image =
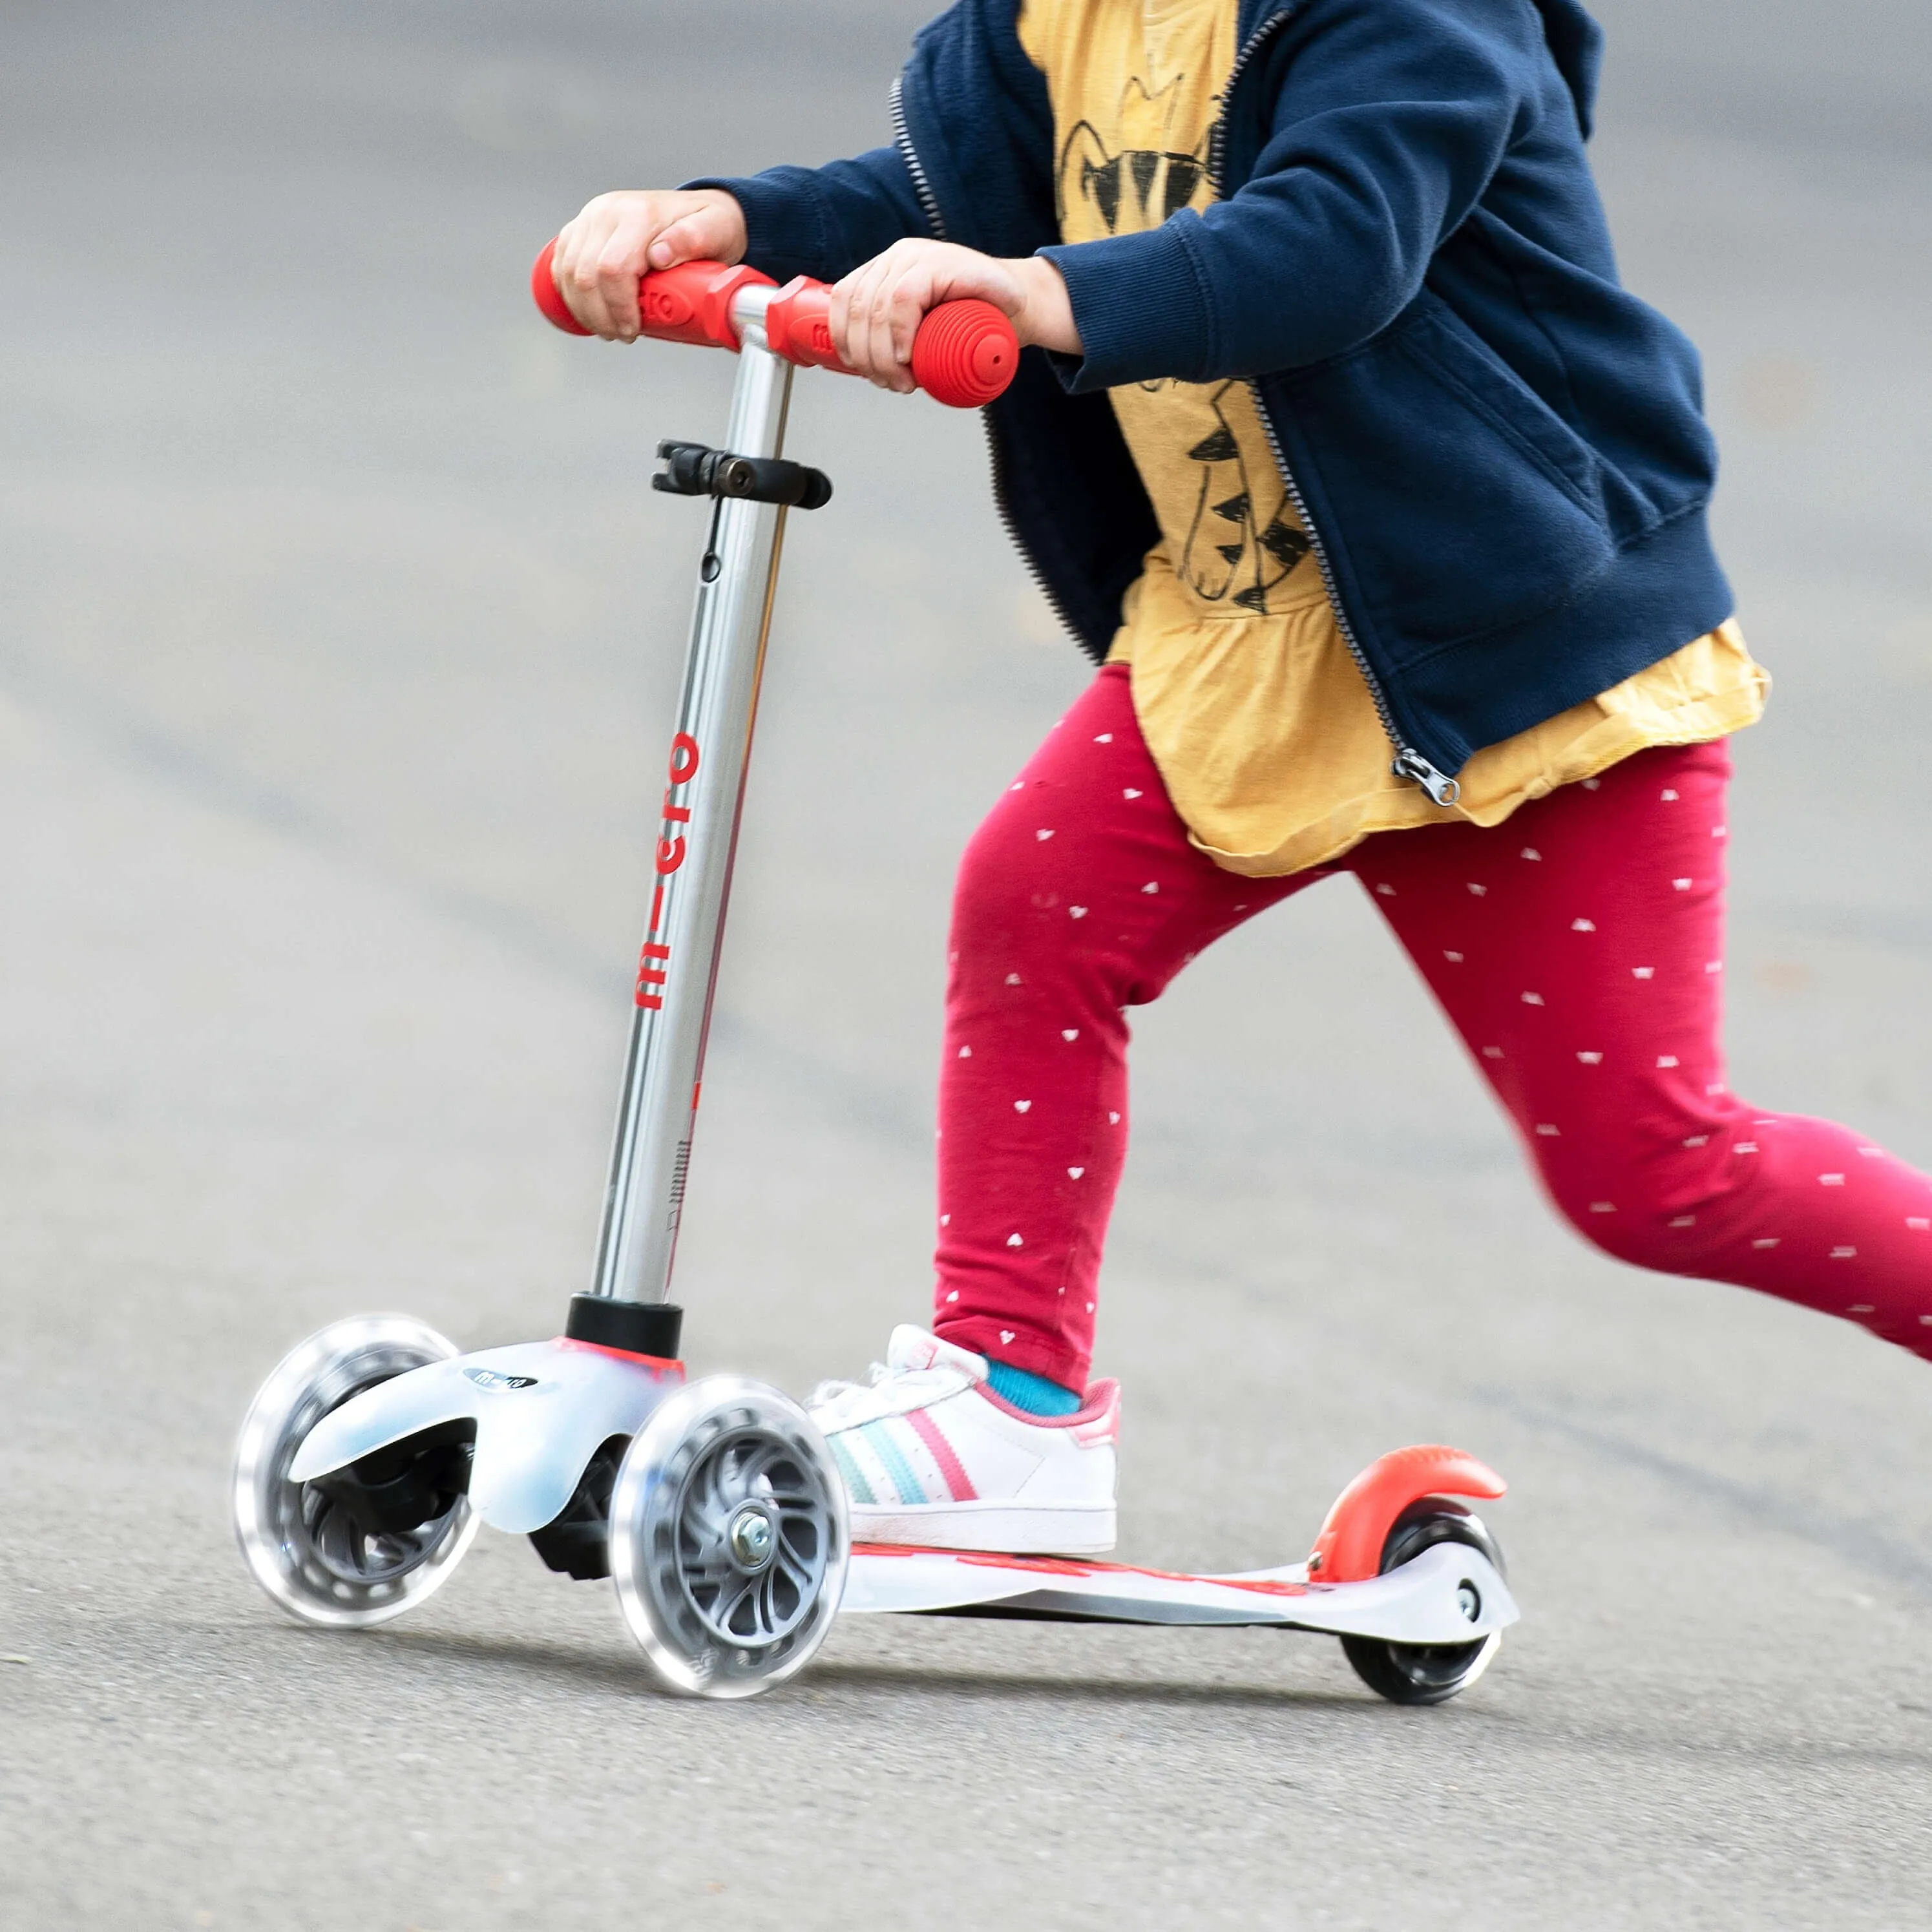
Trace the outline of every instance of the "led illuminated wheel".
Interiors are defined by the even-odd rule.
[[[741,1376],[717,1376],[694,1383],[660,1406],[632,1444],[620,1472],[612,1500],[610,1556],[620,1604],[631,1630],[664,1682],[682,1692],[721,1698],[752,1696],[796,1673],[816,1653],[838,1611],[850,1550],[844,1485],[819,1432],[799,1406],[773,1388]]]
[[[334,1324],[298,1346],[275,1369],[255,1397],[238,1438],[232,1489],[232,1518],[242,1552],[254,1580],[280,1607],[303,1622],[327,1628],[364,1628],[386,1622],[416,1606],[440,1585],[469,1546],[478,1526],[466,1502],[470,1447],[445,1430],[400,1445],[352,1467],[353,1482],[330,1477],[300,1484],[286,1474],[302,1444],[322,1418],[362,1391],[408,1370],[457,1355],[456,1345],[423,1323],[406,1316],[357,1317]]]
[[[1350,1664],[1367,1687],[1393,1702],[1430,1706],[1448,1701],[1475,1682],[1492,1660],[1502,1638],[1498,1630],[1468,1643],[1437,1645],[1406,1644],[1359,1636],[1344,1636],[1340,1640]],[[1379,1569],[1385,1574],[1439,1544],[1460,1544],[1478,1550],[1502,1577],[1508,1576],[1501,1546],[1477,1516],[1452,1498],[1430,1496],[1411,1505],[1394,1522],[1385,1540]],[[1466,1582],[1460,1594],[1463,1612],[1472,1622],[1481,1614],[1482,1604],[1473,1582]]]

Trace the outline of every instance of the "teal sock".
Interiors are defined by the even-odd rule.
[[[1082,1407],[1083,1394],[1036,1374],[989,1360],[987,1383],[994,1394],[1014,1407],[1029,1414],[1051,1418],[1072,1414]]]

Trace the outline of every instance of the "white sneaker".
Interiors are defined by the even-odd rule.
[[[1052,1419],[1028,1414],[1006,1402],[986,1387],[987,1359],[908,1324],[893,1330],[884,1364],[874,1364],[868,1382],[826,1382],[814,1390],[806,1406],[829,1443],[848,1490],[853,1540],[1029,1554],[1094,1555],[1112,1550],[1116,1539],[1116,1454],[1120,1396],[1117,1382],[1095,1383],[1078,1412]]]

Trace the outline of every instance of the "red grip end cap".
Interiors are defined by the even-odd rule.
[[[536,260],[531,274],[531,290],[536,306],[547,320],[560,330],[581,338],[591,332],[578,322],[572,314],[556,286],[553,266],[555,238],[545,244]]]
[[[928,312],[914,340],[910,368],[916,384],[936,400],[952,407],[981,407],[1004,392],[1017,371],[1019,345],[1010,320],[993,304],[976,298],[946,302]]]

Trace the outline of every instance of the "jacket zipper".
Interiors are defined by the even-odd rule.
[[[1003,528],[1030,577],[1068,636],[1078,641],[1082,635],[1058,595],[1038,566],[1019,532],[1010,507],[1004,455],[988,410],[980,410],[982,429],[986,439],[994,506]],[[919,202],[936,240],[948,240],[943,218],[911,140],[903,104],[902,77],[895,76],[890,93],[890,112],[896,146],[908,170]]]
[[[1256,379],[1247,381],[1274,462],[1311,546],[1339,631],[1364,681],[1394,755],[1390,769],[1394,775],[1414,782],[1438,807],[1454,804],[1460,796],[1460,785],[1402,740],[1380,679],[1370,662],[1341,602],[1328,553],[1268,413]],[[1082,632],[1026,545],[1010,509],[1003,457],[988,412],[982,410],[996,511],[1006,532],[1032,579],[1069,634],[1078,640]],[[1305,0],[1296,0],[1259,24],[1239,52],[1220,97],[1221,111],[1210,136],[1209,184],[1217,199],[1222,197],[1226,113],[1237,83],[1250,62],[1270,37],[1299,10]],[[902,77],[894,78],[889,104],[896,146],[907,165],[916,194],[936,239],[948,239],[937,202],[911,140],[903,105]]]
[[[1340,634],[1364,680],[1394,754],[1390,769],[1394,776],[1414,782],[1438,807],[1454,805],[1461,796],[1459,782],[1441,772],[1416,749],[1404,743],[1381,680],[1366,658],[1340,596],[1328,551],[1282,447],[1256,377],[1246,381],[1278,472],[1311,545]],[[1220,97],[1220,112],[1210,139],[1208,182],[1216,200],[1224,198],[1223,174],[1227,116],[1237,84],[1252,59],[1276,32],[1299,11],[1306,0],[1295,0],[1260,23],[1240,50]]]
[[[944,242],[949,238],[927,176],[918,158],[910,138],[903,104],[902,76],[893,78],[890,94],[890,112],[896,146],[906,164],[920,204],[935,238]]]

